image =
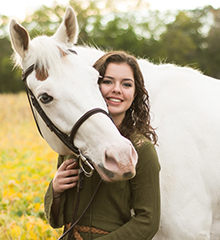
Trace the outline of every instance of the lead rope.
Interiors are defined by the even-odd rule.
[[[80,192],[83,188],[83,184],[84,176],[82,168],[80,166],[79,173],[79,178],[77,186],[77,196],[75,208],[73,214],[72,220],[70,226],[71,230],[69,231],[68,240],[72,239],[71,238],[72,233],[73,235],[73,229],[72,225],[76,225],[74,223],[77,216],[78,211],[79,207],[80,199]]]
[[[68,240],[69,239],[71,235],[70,231],[71,233],[73,229],[76,225],[79,222],[86,212],[91,204],[100,186],[103,180],[101,178],[90,200],[88,204],[82,213],[79,217],[74,223],[74,221],[77,215],[79,203],[80,196],[80,192],[82,185],[82,180],[80,180],[80,179],[82,176],[83,171],[81,169],[79,172],[79,182],[78,180],[77,191],[77,200],[75,208],[72,222],[70,228],[59,238],[57,239],[59,240],[63,239],[69,232]]]

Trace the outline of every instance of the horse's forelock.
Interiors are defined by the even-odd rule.
[[[52,38],[46,37],[42,36],[44,37],[39,37],[33,40],[33,46],[32,44],[33,54],[33,58],[35,59],[35,63],[37,66],[38,71],[40,71],[44,75],[45,78],[49,69],[57,74],[61,73],[60,67],[62,64],[62,59],[67,55],[62,47],[58,46],[57,42],[55,42]]]
[[[50,57],[48,60],[48,54],[45,54],[45,59],[38,58],[36,62],[35,73],[36,71],[35,75],[37,79],[38,80],[43,81],[47,79],[49,75],[48,71],[50,67],[51,68],[54,69],[54,64],[55,66],[54,60],[55,60],[53,55],[52,57],[53,61],[47,61],[52,58]],[[57,49],[58,47],[60,57],[58,58],[62,58],[66,56],[67,54],[61,47],[57,46]],[[55,68],[57,72],[57,65]],[[58,62],[58,59],[55,61]],[[56,48],[54,51],[57,50]]]

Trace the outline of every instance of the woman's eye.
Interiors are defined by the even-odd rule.
[[[128,87],[132,87],[132,84],[128,83],[123,83],[123,86]]]
[[[53,100],[53,97],[47,94],[48,93],[44,93],[39,96],[39,100],[44,104],[48,104],[49,103]]]
[[[112,84],[112,81],[108,80],[104,80],[103,79],[102,84]]]

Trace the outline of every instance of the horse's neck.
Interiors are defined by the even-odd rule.
[[[76,50],[77,54],[81,57],[91,66],[104,54],[104,52],[98,49],[86,46],[85,47],[83,46],[76,46],[75,45],[74,50]]]

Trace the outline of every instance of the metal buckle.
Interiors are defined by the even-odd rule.
[[[94,168],[87,159],[82,153],[80,149],[79,151],[79,165],[82,170],[84,173],[86,177],[91,177],[93,175],[94,169]],[[89,172],[85,170],[84,166],[83,165],[83,164],[87,165],[90,169],[90,170]]]

